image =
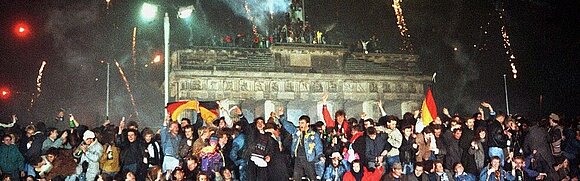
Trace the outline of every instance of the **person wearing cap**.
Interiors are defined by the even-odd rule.
[[[553,156],[557,157],[561,156],[562,152],[563,132],[563,127],[561,126],[561,122],[559,117],[556,113],[551,113],[548,119],[549,123],[548,133],[549,137],[549,141],[551,150]]]
[[[306,175],[308,179],[313,180],[317,180],[315,170],[315,162],[324,162],[323,145],[319,134],[313,130],[309,129],[310,117],[306,115],[300,116],[298,121],[299,125],[297,130],[293,123],[289,122],[284,114],[283,108],[279,108],[278,112],[280,116],[282,125],[292,136],[291,154],[295,162],[294,167],[293,180],[301,180],[302,176]]]
[[[94,180],[100,172],[99,163],[99,159],[101,158],[103,151],[103,147],[96,139],[95,132],[88,130],[83,133],[83,141],[78,147],[74,153],[73,156],[79,160],[78,164],[76,168],[76,175],[81,178],[84,176],[88,180]],[[83,165],[87,165],[87,167],[83,169]]]
[[[214,135],[212,135],[209,139],[209,146],[204,147],[200,150],[201,162],[201,168],[200,170],[206,173],[207,173],[210,178],[214,178],[216,172],[220,172],[224,165],[223,155],[220,151],[219,153],[218,141],[218,137]]]
[[[381,181],[387,181],[404,180],[408,180],[408,176],[403,174],[403,168],[400,162],[396,162],[391,166],[391,170],[389,173],[382,176]]]
[[[338,152],[333,152],[330,158],[331,158],[331,164],[326,167],[323,178],[322,180],[327,181],[341,181],[345,173],[350,170],[348,162],[342,158],[341,154]]]

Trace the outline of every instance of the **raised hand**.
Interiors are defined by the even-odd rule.
[[[280,106],[278,109],[278,115],[283,115],[284,113],[284,107]]]
[[[238,115],[242,115],[243,114],[241,109],[237,106],[235,106],[234,112]]]
[[[326,94],[325,92],[322,97],[322,103],[325,104],[326,104],[328,96],[327,92]]]
[[[448,109],[444,107],[443,110],[443,114],[449,116],[450,114],[449,115],[449,110]]]

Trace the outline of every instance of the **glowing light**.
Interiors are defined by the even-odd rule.
[[[452,49],[455,51],[457,51],[459,49],[455,47],[455,48]]]
[[[194,10],[194,6],[192,5],[190,6],[184,7],[180,7],[178,13],[178,17],[182,19],[185,19],[191,17],[192,14]]]
[[[40,67],[38,75],[36,81],[36,93],[33,93],[33,97],[31,98],[30,107],[29,106],[28,111],[33,107],[36,98],[38,98],[41,94],[42,90],[41,89],[42,81],[43,71],[46,64],[46,61],[43,61],[41,67]]]
[[[161,62],[161,55],[156,55],[153,60],[153,63],[157,63]]]
[[[393,4],[392,7],[394,8],[395,14],[397,17],[397,23],[403,43],[401,50],[406,51],[407,51],[412,54],[413,52],[413,46],[411,42],[410,41],[410,36],[408,33],[408,29],[406,26],[405,20],[403,15],[403,11],[401,7],[401,4],[402,0],[393,0]]]
[[[120,66],[120,65],[116,60],[115,63],[119,70],[121,77],[125,84],[127,90],[130,96],[131,101],[134,111],[137,117],[139,115],[137,110],[137,106],[133,95],[127,78],[123,70]]]
[[[15,26],[13,31],[17,37],[23,38],[27,37],[30,33],[30,29],[28,24],[25,22],[18,22]]]
[[[3,99],[7,99],[9,98],[11,93],[9,89],[7,88],[0,88],[0,93],[1,91],[0,98]]]
[[[157,5],[146,3],[144,3],[141,10],[141,14],[143,18],[147,21],[149,21],[153,20],[156,16],[159,7]]]

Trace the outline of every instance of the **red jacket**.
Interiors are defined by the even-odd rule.
[[[336,127],[337,127],[338,122],[333,119],[332,118],[330,114],[326,105],[323,105],[322,114],[323,112],[323,117],[325,121],[327,129],[333,129]],[[343,130],[338,130],[339,133],[343,133],[344,134],[349,138],[351,133],[348,122],[347,123],[346,117],[341,126]]]
[[[376,168],[374,172],[371,172],[366,169],[367,168],[361,165],[361,166],[363,170],[363,176],[362,181],[375,181],[380,180],[384,170],[383,166],[380,166]],[[357,181],[352,173],[352,167],[350,172],[349,170],[343,177],[343,181]]]

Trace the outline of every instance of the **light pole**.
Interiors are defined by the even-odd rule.
[[[503,74],[504,84],[505,97],[506,103],[506,110],[508,117],[510,114],[509,107],[508,92],[507,87],[507,83],[506,74]]]
[[[169,14],[166,9],[164,16],[164,24],[163,28],[164,40],[164,108],[169,101],[169,73],[170,49],[169,45],[170,37],[170,23]],[[144,3],[142,7],[141,13],[145,20],[150,21],[154,19],[160,6],[148,3]],[[185,7],[179,7],[178,12],[178,17],[182,19],[189,18],[191,15],[194,9],[193,5]]]
[[[107,81],[106,92],[107,90],[106,95],[106,118],[108,121],[109,117],[109,108],[110,92],[110,64],[111,63],[107,62]]]
[[[167,104],[169,100],[169,82],[168,84],[169,78],[169,45],[170,29],[170,25],[168,13],[166,11],[164,18],[164,68],[164,107],[168,105]]]

